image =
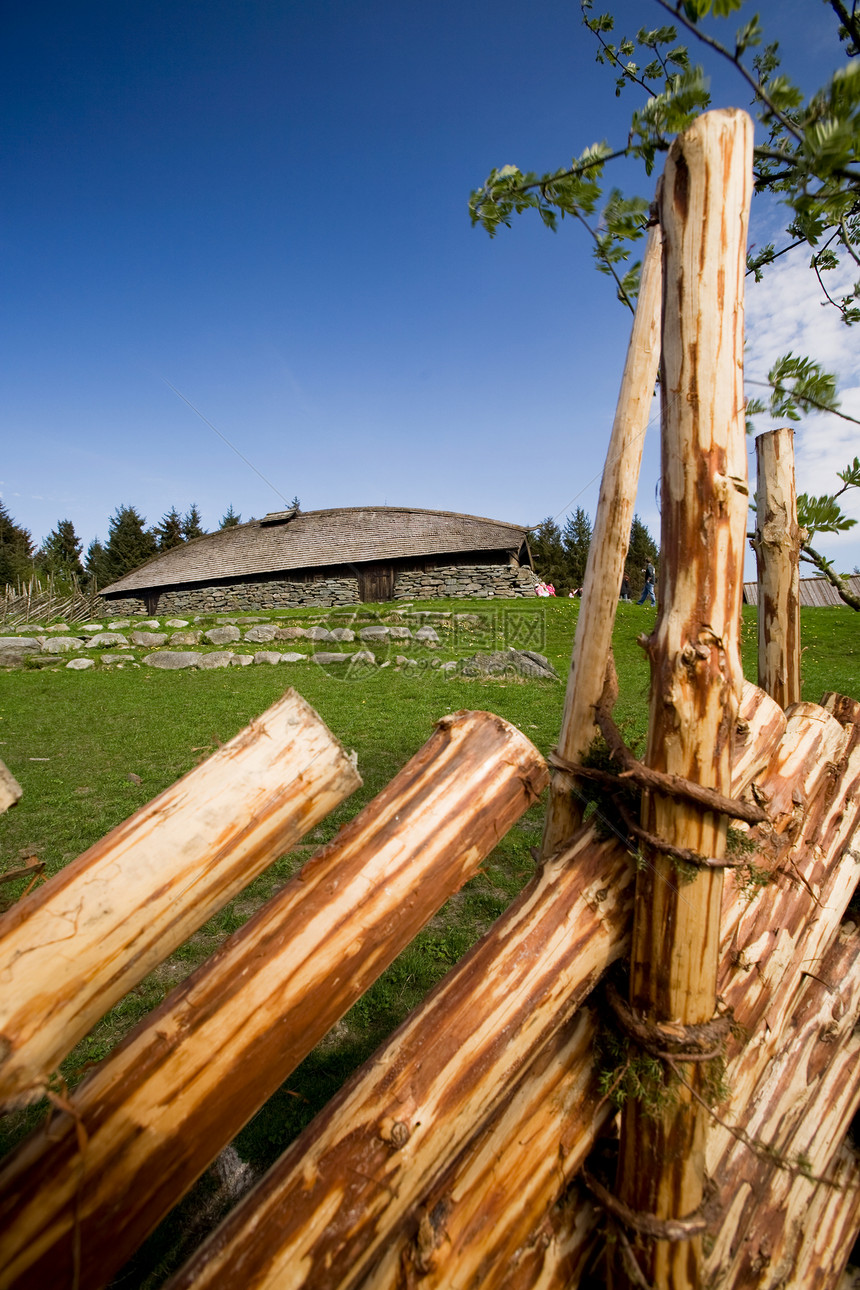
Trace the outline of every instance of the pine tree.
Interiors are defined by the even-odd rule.
[[[156,539],[159,552],[168,550],[182,544],[185,539],[183,535],[183,519],[174,505],[162,518],[160,523],[153,528],[153,533]]]
[[[182,535],[186,541],[196,538],[205,534],[205,530],[202,525],[202,517],[196,503],[193,503],[189,510],[183,518],[182,525]]]
[[[81,561],[83,545],[77,535],[72,521],[67,519],[59,521],[56,528],[44,539],[36,557],[38,567],[57,578],[69,583],[83,577],[84,570]]]
[[[235,526],[241,523],[241,514],[235,513],[231,504],[221,520],[219,528],[223,529]]]
[[[88,545],[85,562],[85,572],[89,589],[94,590],[107,586],[112,579],[110,574],[105,547],[97,537]]]
[[[567,578],[572,588],[582,588],[592,535],[592,526],[589,516],[580,506],[566,522],[562,537],[567,569]]]
[[[569,580],[562,537],[558,527],[552,517],[547,517],[538,526],[530,538],[530,546],[536,572],[542,581],[553,584],[557,591],[568,586]]]
[[[625,565],[625,571],[630,583],[632,598],[637,599],[641,593],[644,583],[644,568],[649,562],[657,567],[659,553],[658,548],[647,527],[638,515],[634,515],[631,528],[631,535]]]
[[[111,583],[138,567],[157,552],[156,540],[152,532],[145,529],[145,519],[132,506],[119,506],[110,520],[108,541],[104,551],[105,567]]]
[[[1,501],[0,503],[0,587],[8,584],[13,586],[20,580],[28,578],[33,571],[33,547],[31,535],[28,531],[17,525]]]

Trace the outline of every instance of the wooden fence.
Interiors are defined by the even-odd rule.
[[[850,911],[860,871],[860,702],[829,693],[820,704],[798,701],[796,567],[780,542],[759,541],[761,613],[771,626],[759,647],[759,687],[742,681],[738,645],[746,500],[742,378],[742,302],[751,125],[743,113],[708,113],[672,146],[663,181],[601,494],[559,740],[539,868],[522,895],[316,1118],[170,1282],[171,1289],[318,1290],[551,1290],[577,1286],[835,1287],[860,1225],[860,1157],[847,1132],[860,1100],[860,930]],[[102,1288],[289,1072],[475,869],[551,778],[543,760],[522,734],[489,713],[446,716],[424,748],[297,876],[129,1036],[0,1167],[0,1287]],[[250,728],[0,919],[0,1098],[12,1106],[40,1095],[58,1062],[101,1012],[358,784],[353,762],[297,695],[289,694]],[[626,749],[612,721],[611,631],[638,471],[632,446],[642,433],[659,353],[663,396],[663,532],[658,625],[647,641],[652,680],[649,745],[642,764]],[[612,768],[587,764],[595,733],[609,749]],[[579,804],[586,793],[599,805],[586,823]],[[759,516],[769,492],[767,468],[759,479]]]

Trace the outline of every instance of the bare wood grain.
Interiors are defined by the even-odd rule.
[[[0,921],[0,1104],[22,1104],[39,1096],[57,1063],[110,1007],[270,863],[290,847],[362,783],[352,759],[302,697],[292,690],[208,759],[95,844],[45,884],[15,905]]]
[[[546,764],[531,743],[510,724],[487,712],[460,712],[439,722],[433,736],[388,785],[329,845],[312,857],[294,879],[180,987],[69,1097],[69,1112],[58,1112],[0,1168],[0,1282],[5,1288],[63,1284],[78,1256],[78,1290],[92,1290],[106,1284],[147,1234],[303,1058],[477,867],[547,784]]]
[[[731,780],[731,745],[742,686],[739,633],[748,496],[743,408],[743,300],[748,212],[752,191],[752,122],[744,112],[718,111],[703,114],[671,145],[658,204],[664,247],[662,349],[661,553],[657,623],[650,644],[652,672],[647,765],[726,794]],[[722,870],[702,870],[682,890],[674,883],[671,859],[646,847],[649,863],[638,873],[631,960],[630,1005],[647,1020],[695,1025],[708,1021],[715,1011]],[[706,1115],[696,1101],[684,1091],[660,1116],[646,1116],[632,1099],[623,1108],[617,1191],[622,1203],[663,1220],[686,1219],[695,1213],[703,1198]],[[675,846],[720,859],[725,846],[726,818],[656,794],[643,813],[643,827]],[[637,1254],[645,1280],[659,1290],[694,1290],[702,1285],[701,1239],[671,1242],[638,1237]],[[612,1286],[634,1286],[625,1266],[612,1271]],[[704,1078],[701,1065],[687,1067],[694,1088]]]
[[[757,458],[756,528],[752,544],[756,553],[758,590],[757,629],[758,651],[758,684],[784,709],[801,699],[800,659],[801,655],[799,581],[800,531],[797,519],[794,458],[793,429],[781,428],[758,435],[755,442]]]
[[[601,696],[629,540],[648,415],[653,398],[659,360],[662,269],[661,231],[656,223],[649,230],[642,268],[640,288],[603,474],[583,586],[581,606],[569,672],[558,750],[564,760],[577,763],[589,748],[597,732],[593,710]],[[582,821],[582,809],[567,772],[558,771],[552,781],[544,829],[542,853],[546,857],[565,843]]]

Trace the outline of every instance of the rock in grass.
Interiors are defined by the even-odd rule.
[[[72,670],[85,670],[95,667],[95,661],[90,658],[77,658],[69,661],[66,665],[66,668]]]
[[[310,656],[312,661],[322,666],[348,664],[352,659],[353,655],[350,653],[338,653],[323,651],[319,651]]]
[[[226,667],[230,665],[233,656],[231,651],[225,650],[199,654],[199,667],[204,670],[207,670]]]
[[[26,657],[39,652],[41,648],[39,640],[32,637],[0,637],[0,666],[17,666],[22,664]]]
[[[167,643],[168,637],[166,633],[159,632],[139,631],[134,631],[130,633],[131,643],[137,646],[151,648],[163,645]]]
[[[121,633],[117,632],[101,632],[89,638],[87,642],[87,648],[101,648],[111,646],[129,646],[129,639]]]
[[[79,650],[84,647],[84,642],[81,638],[65,637],[56,637],[47,640],[42,648],[47,654],[59,654]]]
[[[462,662],[461,671],[464,676],[489,676],[509,674],[518,675],[528,678],[558,680],[558,675],[552,665],[546,657],[534,651],[519,651],[511,648],[505,651],[497,651],[490,653],[478,653]]]
[[[331,638],[338,641],[347,642],[352,642],[355,638],[355,632],[348,628],[333,628],[330,632]]]
[[[246,654],[232,654],[230,660],[230,666],[248,666],[253,664],[254,660],[252,655]]]
[[[283,660],[281,653],[274,651],[258,651],[253,656],[253,662],[256,664],[265,664],[274,665],[279,663]]]
[[[189,626],[189,620],[177,618],[166,619],[164,626],[170,628],[183,628]]]
[[[245,634],[245,641],[252,643],[261,643],[270,642],[274,640],[278,631],[277,627],[272,624],[262,624],[248,630]]]
[[[211,644],[216,645],[224,645],[241,639],[241,633],[238,627],[232,625],[215,627],[204,633],[204,639]]]
[[[191,630],[189,631],[178,631],[173,633],[170,638],[170,645],[196,645],[202,640],[202,632],[197,630]]]
[[[157,651],[146,656],[144,662],[149,666],[164,670],[177,670],[198,667],[203,656],[197,651]]]
[[[276,628],[275,639],[280,640],[291,640],[306,637],[307,633],[306,629],[298,625],[291,624],[277,629]]]

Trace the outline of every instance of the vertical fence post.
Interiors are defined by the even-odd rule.
[[[797,523],[793,429],[781,428],[757,436],[755,441],[757,458],[756,529],[753,541],[757,562],[758,602],[758,685],[784,709],[801,699],[799,585],[800,531]]]
[[[647,420],[655,386],[659,359],[661,279],[661,235],[657,223],[650,228],[643,263],[639,295],[601,485],[594,529],[590,544],[574,647],[570,667],[558,751],[564,760],[575,763],[587,751],[596,732],[593,707],[601,697],[629,539]],[[569,772],[556,770],[552,781],[545,822],[542,852],[546,858],[564,844],[582,821],[582,807],[572,791],[574,784]]]
[[[728,795],[731,781],[731,743],[742,686],[739,632],[747,506],[743,379],[743,291],[751,182],[752,122],[743,111],[713,111],[702,116],[671,146],[659,206],[663,236],[662,427],[662,515],[658,621],[649,642],[652,673],[647,764]],[[630,1002],[635,1014],[646,1022],[695,1027],[710,1021],[715,1011],[722,870],[703,868],[685,883],[667,853],[651,847],[638,874],[631,959]],[[707,1064],[674,1059],[684,1083],[666,1071],[670,1096],[653,1116],[632,1098],[624,1107],[617,1188],[619,1198],[631,1209],[664,1223],[695,1216],[704,1195],[706,1112],[689,1088],[706,1096]],[[724,853],[726,815],[653,792],[642,805],[645,829],[669,844],[717,859]],[[702,1286],[701,1236],[667,1240],[668,1227],[651,1228],[658,1234],[634,1238],[641,1277],[622,1270],[612,1285],[650,1284],[660,1290]]]

